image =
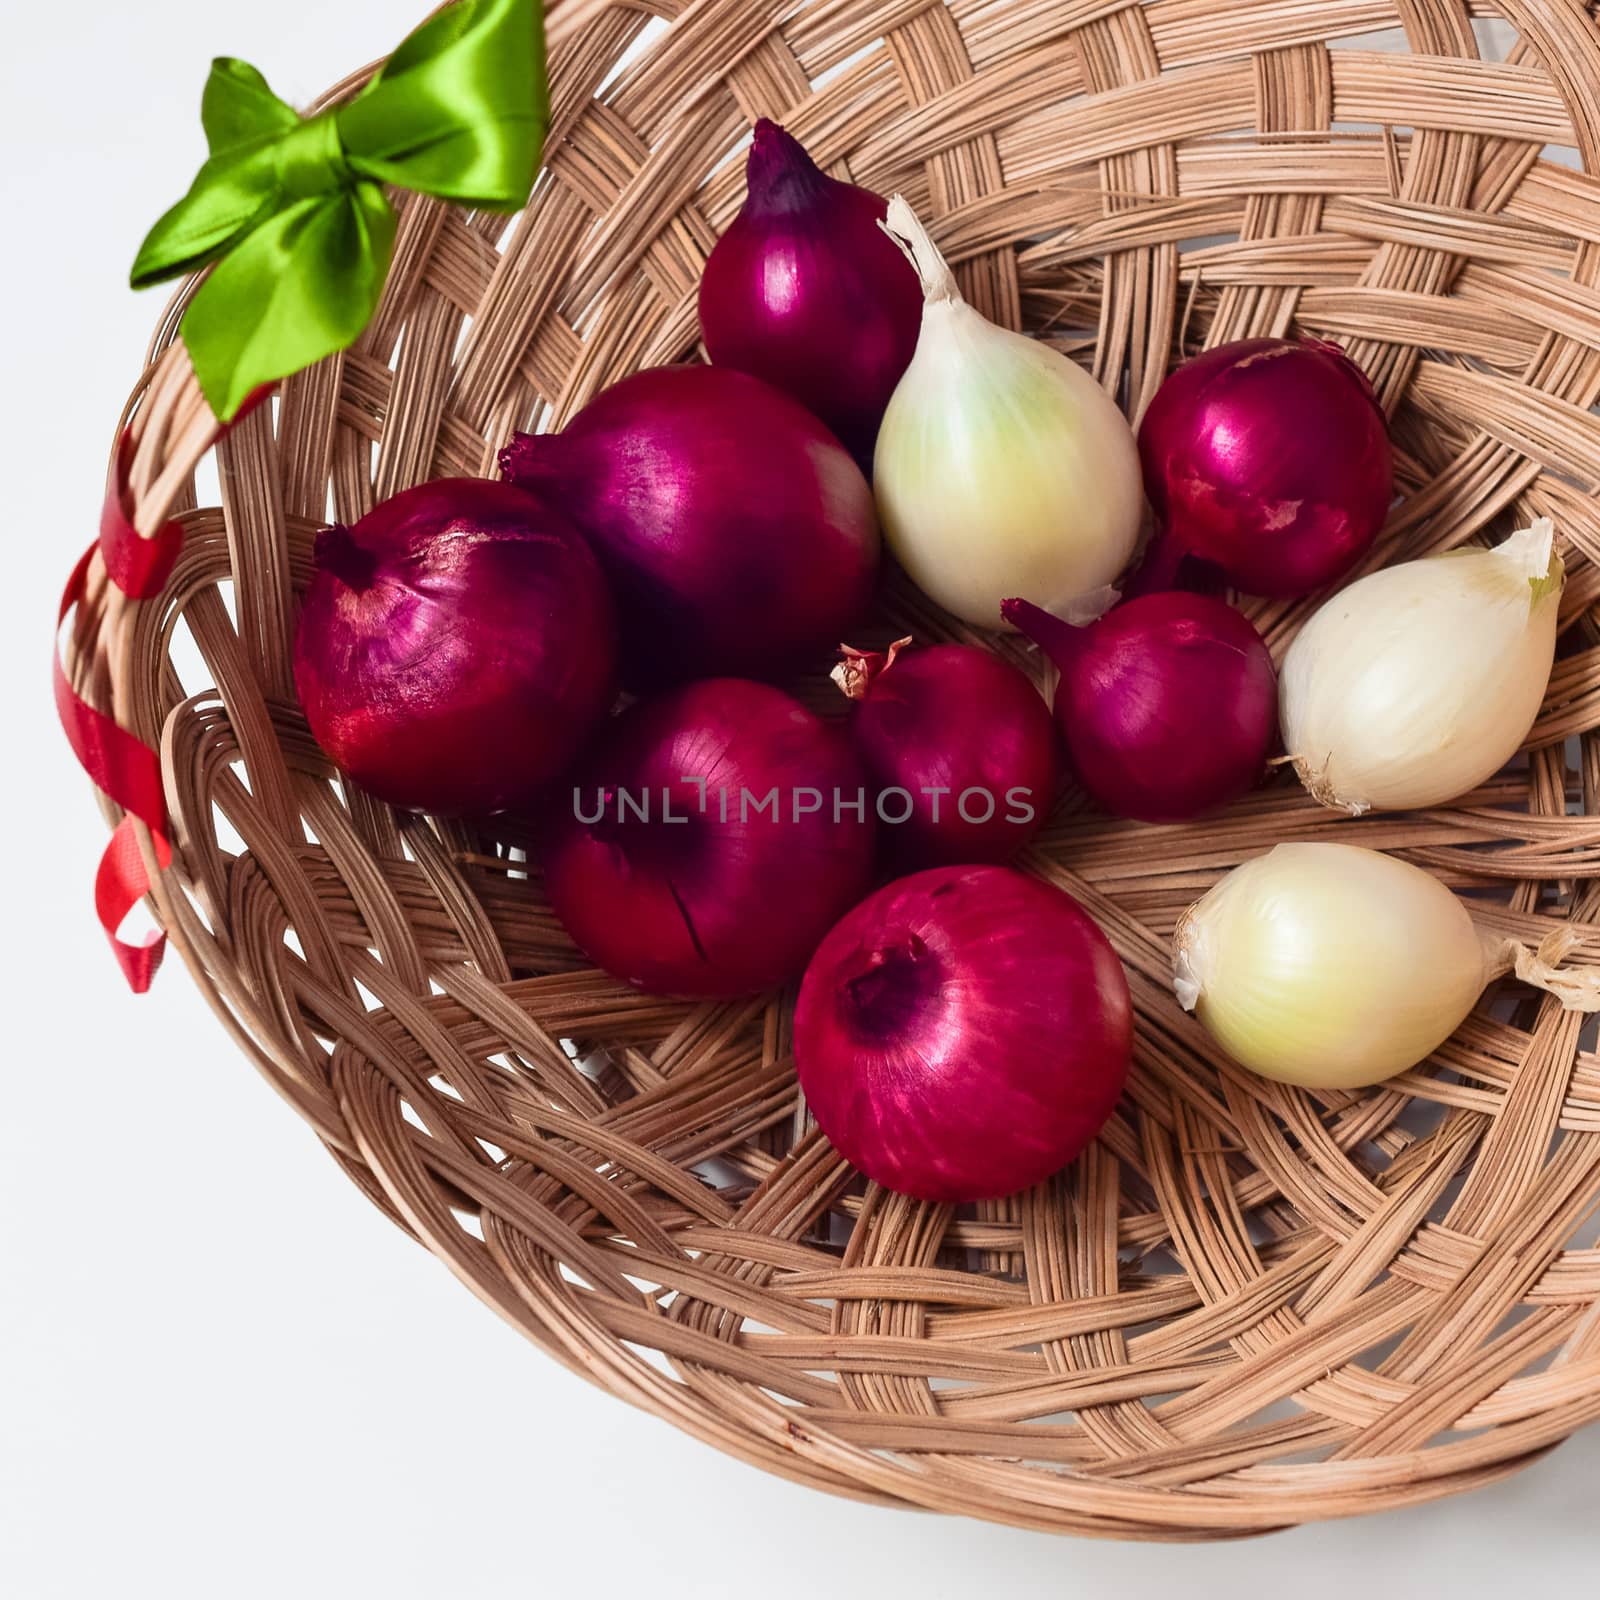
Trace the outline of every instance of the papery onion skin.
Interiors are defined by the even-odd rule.
[[[485,815],[529,801],[573,759],[604,716],[614,693],[617,623],[600,567],[580,534],[557,512],[510,485],[474,479],[444,479],[415,486],[378,505],[352,526],[327,528],[317,537],[316,569],[302,605],[293,656],[294,679],[312,733],[323,750],[364,789],[394,806],[442,815]]]
[[[1209,1033],[1237,1063],[1265,1077],[1313,1088],[1359,1088],[1385,1080],[1423,1060],[1451,1035],[1472,1009],[1490,976],[1483,942],[1462,901],[1424,870],[1377,851],[1331,843],[1284,843],[1234,869],[1185,915],[1175,937],[1175,987]]]
[[[697,998],[723,998],[766,989],[798,974],[832,922],[864,893],[870,880],[874,835],[870,797],[860,811],[832,808],[835,791],[854,802],[866,787],[865,776],[841,728],[824,723],[778,689],[748,680],[712,679],[691,684],[625,711],[575,775],[545,823],[540,853],[550,905],[574,939],[600,967],[646,992]],[[672,814],[685,821],[663,822],[662,789],[670,790]],[[754,808],[776,786],[779,812]],[[822,795],[821,809],[809,811],[810,797],[794,798],[801,788]],[[592,823],[602,794],[613,796],[602,821]],[[649,822],[637,818],[640,797],[650,800]],[[616,791],[634,795],[634,809],[622,808]],[[722,820],[722,794],[728,794],[728,821]]]
[[[1087,627],[1074,628],[1024,601],[1006,600],[1003,611],[1009,621],[1040,644],[1062,671],[1053,707],[1077,778],[1093,799],[1115,815],[1151,822],[1183,821],[1237,800],[1260,780],[1276,731],[1277,681],[1268,650],[1251,623],[1233,607],[1206,595],[1163,591],[1120,605]]]
[[[1005,862],[1033,839],[1053,803],[1058,777],[1056,736],[1047,707],[1034,685],[1016,668],[981,647],[952,644],[892,652],[886,667],[881,656],[867,656],[863,688],[850,726],[854,744],[881,799],[880,840],[902,866]],[[904,822],[889,821],[910,809]]]
[[[981,627],[993,628],[1005,596],[1025,593],[1058,614],[1097,614],[1114,598],[1110,587],[1135,552],[1144,506],[1135,438],[1115,403],[1085,370],[1048,345],[990,322],[960,296],[952,273],[902,197],[890,202],[889,226],[916,255],[925,293],[922,328],[915,355],[890,400],[875,450],[873,483],[887,544],[915,585],[947,611]]]
[[[1553,549],[1553,525],[1543,518],[1490,551],[1471,549],[1391,566],[1358,580],[1325,602],[1300,630],[1285,658],[1280,688],[1285,745],[1308,792],[1324,804],[1352,813],[1445,805],[1487,781],[1517,753],[1538,716],[1553,665],[1564,569]]]
[[[1335,344],[1264,338],[1222,345],[1178,366],[1158,390],[1141,423],[1138,438],[1147,494],[1168,541],[1223,568],[1235,585],[1251,594],[1291,599],[1330,585],[1351,570],[1372,546],[1393,498],[1393,459],[1385,420],[1366,375]]]
[[[834,1146],[870,1179],[920,1200],[958,1203],[1006,1195],[1039,1183],[1077,1156],[1111,1116],[1126,1080],[1131,1054],[1132,1012],[1125,972],[1102,932],[1077,902],[1060,890],[1003,866],[938,867],[891,883],[850,912],[824,939],[805,973],[795,1016],[795,1062],[808,1107]]]
[[[872,493],[859,467],[830,432],[796,402],[759,379],[724,367],[682,366],[645,370],[603,390],[559,434],[518,435],[500,457],[503,474],[557,504],[590,540],[618,599],[625,678],[643,690],[701,675],[773,676],[825,656],[864,611],[873,592],[881,551]]]
[[[708,257],[699,285],[699,315],[705,345],[712,363],[752,373],[792,396],[831,428],[859,460],[867,461],[885,408],[916,347],[923,298],[914,272],[879,225],[887,211],[884,197],[826,175],[787,131],[764,118],[757,121],[747,165],[747,200]]]

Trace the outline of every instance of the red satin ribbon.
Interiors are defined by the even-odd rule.
[[[129,986],[138,994],[147,991],[165,952],[165,935],[157,932],[138,944],[120,938],[119,929],[128,912],[148,894],[151,884],[134,827],[135,817],[150,829],[158,862],[164,868],[170,860],[165,799],[158,754],[84,699],[74,689],[63,667],[58,640],[53,661],[54,696],[62,726],[77,758],[96,785],[128,813],[118,825],[102,857],[95,881],[95,910]],[[119,444],[103,506],[99,539],[87,550],[70,575],[58,614],[58,626],[84,597],[91,561],[97,549],[102,554],[109,576],[133,599],[160,594],[181,548],[181,528],[168,522],[150,539],[140,538],[129,517],[127,473],[132,453],[132,439],[125,433]]]
[[[183,544],[181,527],[168,521],[150,538],[140,537],[132,522],[133,509],[127,481],[135,450],[131,433],[125,430],[119,441],[102,509],[98,544],[110,579],[132,599],[153,598],[163,590]]]
[[[165,953],[166,935],[157,931],[137,945],[120,938],[119,929],[128,912],[148,894],[151,884],[133,819],[150,829],[157,865],[164,870],[172,858],[166,832],[168,819],[158,754],[76,693],[62,665],[58,637],[53,665],[55,700],[64,731],[81,765],[98,787],[126,812],[102,855],[95,882],[95,911],[126,979],[135,993],[147,991]],[[110,580],[133,600],[153,598],[163,590],[182,547],[182,529],[170,521],[149,538],[140,537],[133,523],[134,510],[128,479],[134,452],[132,434],[125,430],[118,443],[102,510],[99,537],[79,561],[68,581],[58,616],[58,627],[85,595],[91,560],[98,549]],[[230,426],[236,426],[272,393],[274,385],[262,385],[243,404]]]
[[[150,891],[151,883],[131,816],[125,816],[115,829],[101,859],[95,878],[94,895],[96,914],[108,936],[114,955],[133,993],[142,994],[148,990],[165,954],[166,934],[157,930],[149,931],[142,942],[136,944],[122,938],[118,931],[129,911]],[[164,870],[171,862],[171,850],[163,834],[153,833],[152,837],[159,866]]]

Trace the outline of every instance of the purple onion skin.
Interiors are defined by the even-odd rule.
[[[857,906],[823,940],[804,975],[795,1018],[795,1060],[807,1104],[835,1148],[873,1181],[920,1200],[959,1203],[1008,1195],[1044,1180],[1078,1155],[1110,1117],[1125,1084],[1131,1057],[1132,1015],[1126,975],[1103,933],[1070,895],[1007,867],[980,865],[936,868],[891,883]]]
[[[518,435],[500,458],[505,477],[558,505],[588,537],[610,580],[620,611],[624,677],[641,691],[704,675],[772,677],[822,658],[867,608],[880,561],[880,537],[871,490],[857,465],[829,431],[797,403],[760,380],[724,367],[682,366],[644,370],[604,390],[558,434]]]
[[[327,528],[316,539],[316,569],[301,611],[294,651],[294,680],[314,738],[331,759],[367,791],[394,806],[442,815],[485,815],[528,802],[573,759],[604,716],[614,695],[616,620],[600,567],[580,534],[560,515],[509,484],[448,478],[410,488],[382,503],[350,527]]]
[[[974,646],[946,645],[905,651],[874,675],[852,718],[851,735],[875,788],[908,790],[916,805],[906,823],[882,825],[879,836],[896,862],[909,869],[944,864],[1005,862],[1032,840],[1052,806],[1059,776],[1054,727],[1044,700],[1022,672],[988,651]],[[994,815],[986,821],[966,821],[961,814],[960,796],[971,789],[994,798]],[[976,794],[967,801],[967,814],[979,818],[988,808]],[[1007,820],[1027,809],[1034,813],[1027,822]],[[898,815],[906,803],[896,798],[888,813]],[[949,791],[939,797],[922,791],[939,787]]]
[[[1259,781],[1277,730],[1277,680],[1268,650],[1251,623],[1235,609],[1209,596],[1167,591],[1125,603],[1087,627],[1077,629],[1024,602],[1005,601],[1004,616],[1042,647],[1062,671],[1054,709],[1080,784],[1097,803],[1115,815],[1150,822],[1181,822],[1238,799]]]
[[[765,118],[757,123],[747,163],[747,200],[708,258],[699,289],[701,331],[711,362],[759,376],[794,398],[824,421],[860,460],[868,461],[885,408],[916,348],[924,297],[912,266],[878,225],[887,214],[884,197],[826,175],[791,134]]]
[[[841,729],[824,723],[778,689],[746,680],[712,678],[627,710],[576,774],[549,818],[541,856],[549,901],[568,932],[601,968],[646,992],[696,998],[729,997],[766,989],[797,975],[828,928],[870,885],[874,838],[871,804],[833,816],[833,792],[854,800],[866,779]],[[648,823],[619,805],[618,791],[651,798]],[[821,810],[795,815],[795,790],[814,789],[824,796]],[[776,786],[781,814],[753,809]],[[662,821],[662,788],[669,790],[676,823]],[[613,796],[601,822],[579,820],[596,814],[601,793]],[[751,791],[750,810],[741,821],[741,789]],[[721,793],[728,793],[728,819],[721,819]],[[693,778],[705,778],[706,808],[700,806],[701,786]]]
[[[1364,373],[1335,344],[1255,338],[1218,347],[1176,368],[1156,394],[1138,432],[1147,495],[1165,532],[1183,550],[1219,565],[1239,590],[1290,599],[1329,586],[1349,572],[1370,549],[1393,500],[1392,451],[1382,410]]]

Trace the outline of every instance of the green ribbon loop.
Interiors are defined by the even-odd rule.
[[[304,119],[273,93],[257,69],[227,57],[214,61],[201,104],[209,155],[186,196],[149,231],[131,272],[136,289],[214,266],[185,311],[181,330],[202,389],[220,421],[230,421],[251,392],[352,344],[371,319],[383,291],[397,220],[383,187],[389,184],[483,210],[514,211],[525,205],[536,176],[548,112],[539,0],[461,0],[413,31],[359,95],[343,106]]]

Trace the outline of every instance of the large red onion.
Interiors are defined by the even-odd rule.
[[[754,374],[788,393],[823,420],[859,458],[867,461],[885,408],[917,345],[923,298],[915,271],[880,226],[887,208],[883,197],[826,175],[791,134],[763,117],[756,125],[747,164],[747,197],[743,208],[715,246],[704,268],[699,291],[700,323],[711,361]]]
[[[312,733],[326,753],[361,786],[393,805],[441,814],[481,815],[525,802],[568,764],[608,708],[613,692],[617,624],[599,565],[580,534],[558,513],[512,485],[473,479],[446,479],[415,486],[382,503],[350,527],[335,525],[317,535],[315,572],[301,612],[294,652],[294,678]]]
[[[1169,567],[1185,552],[1216,562],[1238,588],[1254,594],[1291,598],[1330,585],[1350,570],[1370,548],[1394,496],[1392,454],[1383,414],[1364,372],[1334,343],[1261,338],[1219,346],[1175,369],[1158,391],[1140,424],[1139,445],[1147,493],[1161,525]]]
[[[1006,861],[1033,838],[1052,804],[1057,780],[1056,737],[1044,699],[1021,672],[986,649],[955,644],[905,651],[903,640],[885,654],[847,650],[834,678],[858,704],[851,723],[852,738],[875,788],[882,839],[900,862],[909,866]]]
[[[1084,790],[1114,814],[1146,821],[1181,821],[1239,798],[1260,779],[1276,729],[1277,683],[1269,652],[1251,623],[1230,605],[1206,595],[1166,592],[1147,595],[1118,607],[1087,627],[1074,627],[1022,599],[1003,602],[1004,617],[1038,644],[1061,670],[1054,711]]]
[[[805,973],[795,1018],[795,1054],[800,1083],[817,1122],[843,1156],[881,1185],[926,1201],[962,1202],[1003,1196],[1044,1180],[1080,1153],[1113,1112],[1127,1076],[1132,1042],[1131,1003],[1124,970],[1102,932],[1066,893],[1003,866],[933,868],[886,886],[854,909],[825,937]]]
[[[869,602],[881,547],[871,490],[857,465],[829,431],[796,402],[760,380],[724,367],[682,366],[645,370],[604,390],[558,434],[519,435],[500,457],[504,475],[561,507],[590,539],[611,581],[621,611],[624,672],[641,689],[702,674],[770,677],[834,646]]]
[[[830,924],[866,890],[872,868],[873,820],[863,772],[841,730],[825,724],[780,690],[746,680],[713,678],[630,708],[582,767],[550,819],[542,853],[547,892],[558,917],[589,956],[612,974],[649,992],[696,997],[732,996],[773,986],[798,973]]]

